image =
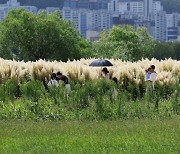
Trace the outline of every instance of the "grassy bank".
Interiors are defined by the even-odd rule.
[[[0,85],[0,120],[13,120],[17,119],[30,120],[108,120],[112,120],[126,118],[124,119],[143,118],[153,118],[153,119],[157,117],[161,118],[170,117],[180,114],[180,89],[179,85],[165,86],[156,85],[154,93],[145,93],[145,87],[141,87],[134,85],[128,84],[125,88],[120,85],[116,85],[111,81],[102,80],[98,80],[94,82],[76,83],[71,84],[72,89],[67,99],[66,95],[65,90],[63,85],[57,88],[53,87],[49,87],[48,92],[42,82],[35,80],[23,83],[19,86],[11,80],[10,80],[4,84]],[[115,95],[114,88],[116,88],[117,92]]]
[[[139,153],[179,153],[180,149],[180,117],[176,117],[172,119],[160,120],[148,120],[144,119],[140,120],[126,120],[97,122],[93,121],[93,122],[88,121],[84,122],[77,121],[61,122],[52,122],[48,121],[38,122],[6,121],[1,121],[0,124],[1,131],[0,132],[0,153]]]

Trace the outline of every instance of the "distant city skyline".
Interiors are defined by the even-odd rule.
[[[28,11],[34,13],[38,13],[45,10],[49,13],[56,11],[60,11],[62,15],[63,19],[72,21],[75,23],[75,27],[80,31],[83,37],[92,40],[90,41],[95,41],[99,39],[99,36],[102,31],[111,29],[115,25],[124,25],[128,24],[134,26],[135,28],[140,27],[146,27],[151,35],[153,36],[155,40],[160,41],[180,41],[180,14],[176,13],[168,14],[166,12],[163,8],[160,1],[150,0],[64,0],[64,4],[61,10],[60,7],[48,7],[45,9],[39,9],[34,6],[21,6],[19,0],[10,0],[4,4],[0,4],[0,22],[5,18],[7,14],[11,9],[23,7]]]

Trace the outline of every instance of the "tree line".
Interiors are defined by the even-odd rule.
[[[118,58],[124,60],[135,61],[139,60],[143,58],[152,58],[163,59],[167,58],[180,59],[180,42],[171,43],[155,42],[155,41],[145,28],[140,27],[140,28],[135,29],[131,26],[114,26],[109,32],[103,31],[99,40],[95,42],[91,42],[84,39],[75,27],[73,22],[64,20],[59,12],[55,12],[51,14],[48,14],[44,11],[39,14],[35,14],[28,12],[22,8],[10,11],[8,15],[0,24],[0,57],[7,59],[12,59],[30,61],[28,60],[35,61],[41,59],[66,61],[69,59],[71,60],[83,58],[112,58],[116,59]]]

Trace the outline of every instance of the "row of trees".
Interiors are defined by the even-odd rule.
[[[70,59],[76,59],[81,58],[81,54],[86,46],[86,40],[83,39],[79,33],[73,26],[71,22],[62,19],[60,13],[56,12],[48,15],[45,11],[37,15],[26,11],[23,9],[11,10],[8,15],[5,19],[0,25],[0,56],[7,58],[17,58],[21,60],[32,60],[32,61],[40,59],[60,60],[65,61],[69,58]]]
[[[125,60],[138,60],[142,58],[149,57],[152,55],[152,51],[155,47],[155,43],[153,39],[150,35],[145,28],[140,27],[140,28],[135,29],[131,26],[127,26],[123,27],[119,26],[115,26],[109,31],[111,32],[106,32],[102,33],[100,40],[92,44],[92,48],[94,52],[92,53],[93,57],[97,57],[118,58]]]
[[[159,60],[169,58],[171,58],[175,59],[180,60],[180,42],[169,42],[167,43],[163,42],[159,42],[157,43],[156,44],[155,49],[153,51],[152,57],[154,57]]]
[[[109,32],[103,32],[99,41],[91,43],[84,39],[76,29],[72,22],[63,20],[60,13],[56,12],[51,14],[47,14],[46,12],[42,12],[39,14],[35,14],[28,12],[23,9],[17,9],[9,12],[8,16],[6,17],[4,21],[0,23],[0,57],[8,59],[13,59],[29,61],[28,60],[34,61],[39,59],[60,60],[64,61],[76,59],[93,57],[98,58],[119,58],[123,60],[127,60],[134,61],[144,58],[150,58],[154,57],[158,59],[162,59],[171,57],[175,59],[180,59],[180,52],[179,54],[180,43],[156,43],[150,35],[145,28],[141,28],[135,29],[131,26],[124,26],[126,27],[117,26],[113,27]]]

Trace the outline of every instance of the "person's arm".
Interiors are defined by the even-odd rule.
[[[68,79],[66,76],[66,84],[69,84]]]
[[[51,85],[51,81],[49,81],[47,85],[50,86]]]

